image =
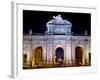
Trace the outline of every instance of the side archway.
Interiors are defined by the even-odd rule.
[[[79,65],[83,65],[84,63],[84,49],[80,46],[76,46],[75,51],[75,62],[77,66]]]
[[[42,65],[43,61],[43,49],[40,45],[40,47],[36,47],[33,52],[32,55],[32,65]]]

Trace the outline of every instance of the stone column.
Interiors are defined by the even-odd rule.
[[[42,45],[43,47],[43,59],[45,60],[43,60],[45,64],[46,60],[46,55],[47,57],[46,52],[47,54],[46,49],[46,45],[47,47],[46,42],[44,39],[44,44]]]
[[[71,58],[72,54],[71,56],[71,44],[68,40],[67,45],[67,63],[72,63]]]
[[[75,59],[76,61],[75,56],[75,46],[76,48],[75,42],[72,42],[72,47],[71,45],[72,50],[71,48],[72,52],[71,50],[72,54],[72,63],[75,64]]]
[[[90,46],[89,41],[85,41],[85,58],[86,62],[85,60],[86,64],[89,64],[89,44]]]
[[[47,47],[46,45],[47,52],[46,50],[47,56],[47,63],[51,64],[53,61],[52,60],[53,52],[52,54],[53,51],[52,44],[53,46],[52,41],[47,41]]]

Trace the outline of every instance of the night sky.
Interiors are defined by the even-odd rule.
[[[59,14],[61,15],[63,19],[66,19],[72,23],[72,32],[75,34],[83,34],[85,30],[87,30],[89,35],[91,34],[91,14],[89,13],[77,13],[63,12],[54,12],[40,11],[23,10],[23,34],[28,34],[30,29],[32,29],[32,32],[37,34],[38,33],[45,33],[46,29],[47,31],[46,24],[46,23],[52,19],[54,19],[51,17],[56,16]]]

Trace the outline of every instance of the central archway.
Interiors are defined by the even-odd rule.
[[[57,47],[56,50],[56,55],[55,53],[56,59],[56,64],[62,64],[64,57],[64,49],[61,47]]]

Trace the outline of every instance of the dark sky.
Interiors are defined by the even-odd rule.
[[[40,11],[23,10],[23,34],[28,34],[30,29],[32,29],[32,32],[35,33],[43,33],[47,30],[46,25],[46,23],[52,19],[54,19],[51,17],[56,16],[59,14],[61,15],[63,19],[66,19],[72,23],[72,32],[74,32],[74,34],[83,34],[86,29],[88,32],[88,34],[91,34],[91,14],[89,13],[77,13],[63,12],[54,12]]]

